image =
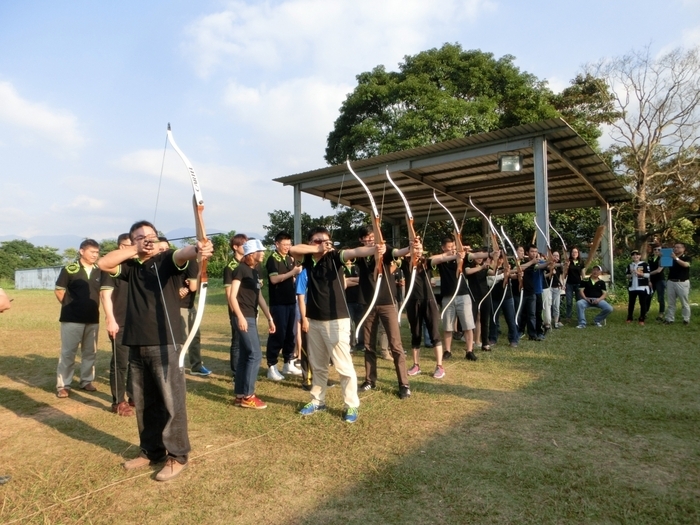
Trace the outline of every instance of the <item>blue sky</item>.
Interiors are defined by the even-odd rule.
[[[115,237],[137,219],[153,220],[162,232],[193,225],[189,176],[172,148],[166,150],[160,195],[158,191],[167,122],[172,122],[174,138],[193,164],[202,184],[207,228],[262,233],[270,210],[292,208],[292,192],[271,179],[324,166],[325,141],[346,95],[355,87],[355,75],[381,64],[394,71],[404,56],[457,41],[465,48],[515,56],[518,67],[548,81],[555,92],[564,88],[584,64],[651,45],[653,53],[700,45],[700,2],[693,0],[520,1],[516,0],[295,0],[270,2],[162,0],[109,2],[70,0],[5,0],[0,3],[0,152],[3,167],[0,183],[0,234],[22,236],[72,234],[99,239]],[[327,202],[305,195],[301,206],[313,216],[328,212]]]

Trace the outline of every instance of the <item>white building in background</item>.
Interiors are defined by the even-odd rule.
[[[62,266],[15,270],[15,289],[19,290],[24,289],[43,289],[54,290],[56,281],[61,270]]]

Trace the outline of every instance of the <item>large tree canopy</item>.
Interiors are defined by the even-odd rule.
[[[439,49],[432,49],[404,59],[397,72],[387,72],[383,65],[357,76],[358,85],[343,103],[333,131],[329,134],[325,159],[332,164],[340,164],[348,157],[354,160],[507,127],[559,116],[546,82],[518,69],[509,54],[497,60],[492,54],[476,50],[464,51],[459,44],[445,44]]]

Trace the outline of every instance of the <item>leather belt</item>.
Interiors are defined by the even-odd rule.
[[[688,280],[686,279],[669,279],[669,281],[674,282],[685,282]]]

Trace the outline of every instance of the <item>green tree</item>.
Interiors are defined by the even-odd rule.
[[[116,239],[105,239],[100,242],[100,257],[118,248],[118,244]]]
[[[65,249],[62,255],[62,260],[65,265],[69,264],[78,260],[79,256],[78,249],[71,247]]]
[[[14,271],[18,269],[38,268],[42,267],[57,266],[62,264],[62,259],[57,249],[46,246],[41,247],[37,247],[25,240],[13,240],[0,243],[0,278],[14,280]]]
[[[614,96],[605,82],[589,73],[577,75],[561,93],[552,95],[552,103],[566,121],[595,149],[599,149],[598,139],[602,136],[601,124],[610,124],[621,116],[614,103]]]
[[[406,56],[396,72],[389,72],[381,65],[357,76],[358,85],[342,104],[339,116],[328,138],[325,159],[332,164],[338,164],[349,158],[354,160],[535,121],[558,116],[557,110],[551,102],[552,94],[545,82],[528,73],[520,71],[513,63],[515,57],[508,55],[496,60],[492,54],[476,50],[464,51],[459,44],[446,43],[439,49],[432,49],[413,56]]]
[[[332,215],[313,218],[303,212],[301,216],[301,224],[302,242],[306,242],[306,234],[312,228],[321,226],[328,229],[334,241],[341,246],[356,246],[358,241],[356,231],[361,225],[369,224],[369,218],[364,212],[340,205],[331,205],[336,212]],[[270,224],[262,226],[267,232],[263,242],[266,246],[272,246],[276,235],[284,230],[292,235],[294,230],[294,220],[293,215],[290,211],[282,210],[275,210],[268,213]]]

